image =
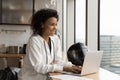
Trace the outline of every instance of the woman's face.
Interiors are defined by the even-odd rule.
[[[44,22],[42,26],[43,28],[43,36],[53,36],[55,33],[57,26],[57,18],[53,17],[49,18],[46,22]]]

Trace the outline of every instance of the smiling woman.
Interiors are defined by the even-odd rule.
[[[51,72],[59,72],[64,71],[73,72],[77,73],[81,71],[81,67],[75,66],[70,62],[67,62],[62,59],[62,56],[61,45],[59,37],[55,34],[57,26],[58,18],[58,13],[57,11],[53,9],[48,9],[42,9],[36,12],[32,17],[31,28],[33,32],[33,33],[30,38],[27,45],[26,50],[26,55],[25,57],[23,66],[20,72],[19,73],[19,80],[46,80],[48,77],[48,73]]]
[[[42,29],[43,27],[43,31],[41,32],[45,32],[41,35],[47,34],[49,36],[53,36],[55,34],[57,26],[57,19],[53,17],[49,18],[45,23],[43,23]]]
[[[50,29],[55,27],[56,28],[57,23],[58,19],[58,15],[56,10],[48,9],[43,9],[41,10],[35,13],[37,14],[33,15],[33,18],[31,23],[31,27],[33,31],[33,34],[36,35],[36,34],[43,35],[47,33],[47,35],[49,31],[50,33]],[[46,36],[51,36],[49,35],[48,35]],[[56,30],[55,28],[54,31]],[[44,32],[45,31],[47,32]]]

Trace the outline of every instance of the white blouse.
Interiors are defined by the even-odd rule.
[[[71,62],[67,62],[63,60],[62,59],[62,54],[60,40],[58,37],[58,36],[55,35],[50,37],[51,41],[51,53],[49,47],[49,46],[46,42],[40,35],[35,35],[37,36],[31,36],[28,42],[26,49],[26,55],[24,59],[24,63],[23,66],[20,71],[18,75],[18,77],[19,79],[17,80],[46,80],[47,76],[47,73],[50,72],[58,71],[59,72],[63,71],[63,66],[72,66],[72,63]]]

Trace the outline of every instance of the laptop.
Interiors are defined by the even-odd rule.
[[[82,70],[80,74],[73,73],[71,72],[67,72],[63,71],[62,73],[67,74],[79,76],[86,75],[94,73],[97,73],[99,70],[100,65],[102,57],[103,51],[90,51],[86,53],[85,56],[83,64]]]

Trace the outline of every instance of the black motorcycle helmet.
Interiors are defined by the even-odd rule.
[[[81,43],[76,43],[72,45],[71,45],[68,50],[67,53],[68,61],[73,62],[71,63],[78,66],[82,66],[84,61],[84,55],[83,46],[85,46]]]

